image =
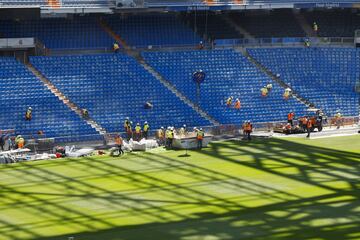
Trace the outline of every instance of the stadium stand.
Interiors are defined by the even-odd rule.
[[[74,141],[95,139],[99,138],[97,132],[88,125],[77,115],[66,106],[37,79],[32,73],[28,71],[26,67],[12,58],[2,57],[0,60],[0,97],[2,105],[0,111],[0,120],[2,129],[15,129],[15,132],[26,136],[35,135],[40,129],[44,132],[46,137],[59,137],[58,141]],[[33,109],[33,117],[31,121],[25,121],[25,112],[30,105]]]
[[[201,86],[201,99],[200,104],[203,109],[222,123],[231,123],[240,124],[242,121],[251,119],[254,122],[263,122],[283,120],[289,111],[294,110],[298,114],[304,113],[306,106],[292,98],[287,101],[283,100],[282,95],[284,90],[277,84],[273,83],[274,87],[269,96],[265,98],[260,96],[260,89],[272,80],[261,72],[241,54],[233,50],[203,50],[201,51],[154,52],[144,52],[143,55],[147,61],[167,79],[173,83],[176,87],[194,101],[196,101],[196,85],[192,79],[192,72],[202,69],[206,74],[206,78],[204,82]],[[242,108],[238,111],[234,109],[228,109],[225,105],[225,100],[230,96],[239,97],[241,102]]]
[[[280,37],[302,37],[306,35],[301,27],[294,17],[292,10],[287,10],[279,9],[281,10],[261,11],[249,11],[241,13],[231,13],[230,15],[233,20],[239,25],[246,29],[249,33],[255,37],[259,38]]]
[[[186,124],[190,126],[204,125],[210,125],[210,123],[179,99],[148,72],[131,57],[120,53],[118,54],[110,54],[49,57],[32,57],[31,62],[38,69],[51,81],[67,96],[80,107],[88,109],[91,117],[100,124],[109,132],[117,132],[122,129],[123,121],[128,115],[134,123],[148,121],[153,129],[168,125],[179,126]],[[155,106],[151,109],[144,109],[144,102],[149,101]]]
[[[226,22],[221,14],[214,14],[210,12],[199,12],[197,13],[192,13],[184,14],[184,21],[186,21],[188,25],[192,26],[194,30],[196,25],[196,32],[202,36],[206,36],[211,39],[236,39],[244,37],[241,35],[232,27]]]
[[[358,97],[355,91],[355,86],[356,82],[359,78],[359,50],[352,48],[312,48],[308,49],[304,48],[272,48],[264,49],[260,48],[258,49],[248,49],[249,53],[274,73],[279,74],[284,82],[290,83],[294,90],[302,96],[308,99],[318,107],[323,109],[327,114],[334,115],[337,110],[341,110],[342,114],[349,116],[356,116],[359,114],[358,103]]]
[[[111,48],[113,41],[109,35],[102,31],[96,17],[76,17],[73,19],[64,19],[62,18],[50,19],[15,21],[8,20],[4,21],[0,21],[0,30],[4,35],[6,37],[35,37],[44,43],[47,48],[54,49],[82,49]]]
[[[122,17],[119,15],[105,18],[106,21],[113,30],[126,41],[128,45],[140,47],[146,47],[149,45],[162,46],[185,45],[191,45],[198,44],[201,38],[195,34],[191,29],[182,23],[182,21],[172,14],[147,14],[143,15],[131,15]]]
[[[356,13],[346,9],[341,10],[321,11],[303,12],[309,24],[313,24],[314,21],[319,25],[318,35],[322,37],[354,37],[355,30],[360,29],[360,16]]]

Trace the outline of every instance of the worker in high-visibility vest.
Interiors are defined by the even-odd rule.
[[[129,117],[126,117],[124,123],[123,128],[124,126],[124,131],[127,132],[128,130],[128,126],[129,128],[130,122]]]
[[[165,132],[164,127],[161,127],[157,132],[158,141],[159,145],[164,145],[165,143]]]
[[[310,136],[310,134],[313,129],[312,130],[313,124],[310,118],[309,119],[308,117],[306,126],[307,130],[307,136],[305,137],[309,138]]]
[[[129,121],[127,125],[126,131],[127,135],[127,139],[128,141],[133,137],[132,134],[133,136],[132,126],[133,122],[131,121]]]
[[[124,152],[122,148],[123,142],[123,140],[120,135],[116,135],[114,141],[115,139],[115,144],[118,149],[120,153],[120,154],[124,154]]]
[[[233,98],[231,95],[227,100],[226,103],[227,107],[231,107]]]
[[[261,90],[261,94],[264,98],[265,97],[268,95],[268,90],[265,85],[263,88],[261,88],[260,92]]]
[[[293,125],[293,120],[295,116],[294,112],[290,111],[292,112],[288,113],[287,117],[287,121],[292,127]]]
[[[144,122],[143,131],[143,136],[146,140],[148,137],[148,133],[150,129],[150,127],[147,121]]]
[[[29,106],[25,114],[25,120],[30,121],[32,118],[32,108],[30,107]]]
[[[141,137],[141,128],[140,123],[137,123],[135,129],[135,139],[136,141],[140,141]]]
[[[20,135],[18,135],[15,139],[15,145],[17,149],[21,149],[24,148],[25,142],[24,138]]]
[[[244,128],[244,132],[247,139],[247,140],[251,140],[251,135],[253,128],[253,127],[250,121],[248,120],[245,125]]]
[[[183,127],[180,128],[178,132],[179,137],[185,137],[187,133],[186,126],[184,123]]]
[[[316,22],[313,22],[313,29],[316,34],[318,31],[318,26]]]
[[[169,129],[167,131],[167,136],[166,134],[167,140],[167,146],[168,148],[172,148],[174,136],[174,128],[172,127],[170,128],[169,126]]]
[[[116,53],[118,53],[120,48],[118,43],[116,41],[113,45],[113,51]]]
[[[238,110],[241,108],[241,104],[239,99],[237,98],[235,101],[234,108]]]
[[[201,127],[197,132],[196,136],[197,138],[197,148],[200,149],[202,148],[202,143],[204,138],[204,134],[205,135],[203,130]]]

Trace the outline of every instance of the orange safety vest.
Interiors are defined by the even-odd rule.
[[[236,109],[240,109],[241,106],[240,101],[236,101],[235,103],[235,107]]]
[[[204,132],[200,131],[198,131],[197,134],[197,140],[203,140],[204,134]]]
[[[312,121],[310,119],[307,123],[307,128],[311,128],[312,126]]]
[[[294,115],[291,113],[289,113],[288,116],[288,120],[293,120]]]
[[[118,145],[122,145],[123,141],[121,137],[116,137],[115,139],[115,143]]]
[[[250,124],[246,124],[245,127],[245,131],[252,131],[252,125]]]

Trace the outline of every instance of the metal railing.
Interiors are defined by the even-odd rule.
[[[343,46],[345,47],[354,46],[354,37],[317,37],[313,38],[297,37],[287,37],[285,38],[259,38],[249,39],[245,38],[241,39],[218,39],[214,40],[214,44],[216,48],[227,47],[238,47],[236,46],[246,47],[279,46],[289,47],[294,46],[304,46],[305,39],[308,39],[310,42],[310,46]]]

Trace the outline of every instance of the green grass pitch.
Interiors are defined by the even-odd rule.
[[[66,159],[32,162],[0,166],[0,240],[7,240],[68,240],[70,236],[75,240],[223,240],[231,239],[264,240],[335,240],[360,239],[360,135],[347,137],[325,138],[316,140],[296,139],[285,140],[277,138],[257,140],[249,142],[236,141],[216,142],[201,151],[189,151],[189,156],[185,156],[185,151],[166,151],[160,148],[144,153],[133,153],[117,158],[99,156],[77,159]]]

